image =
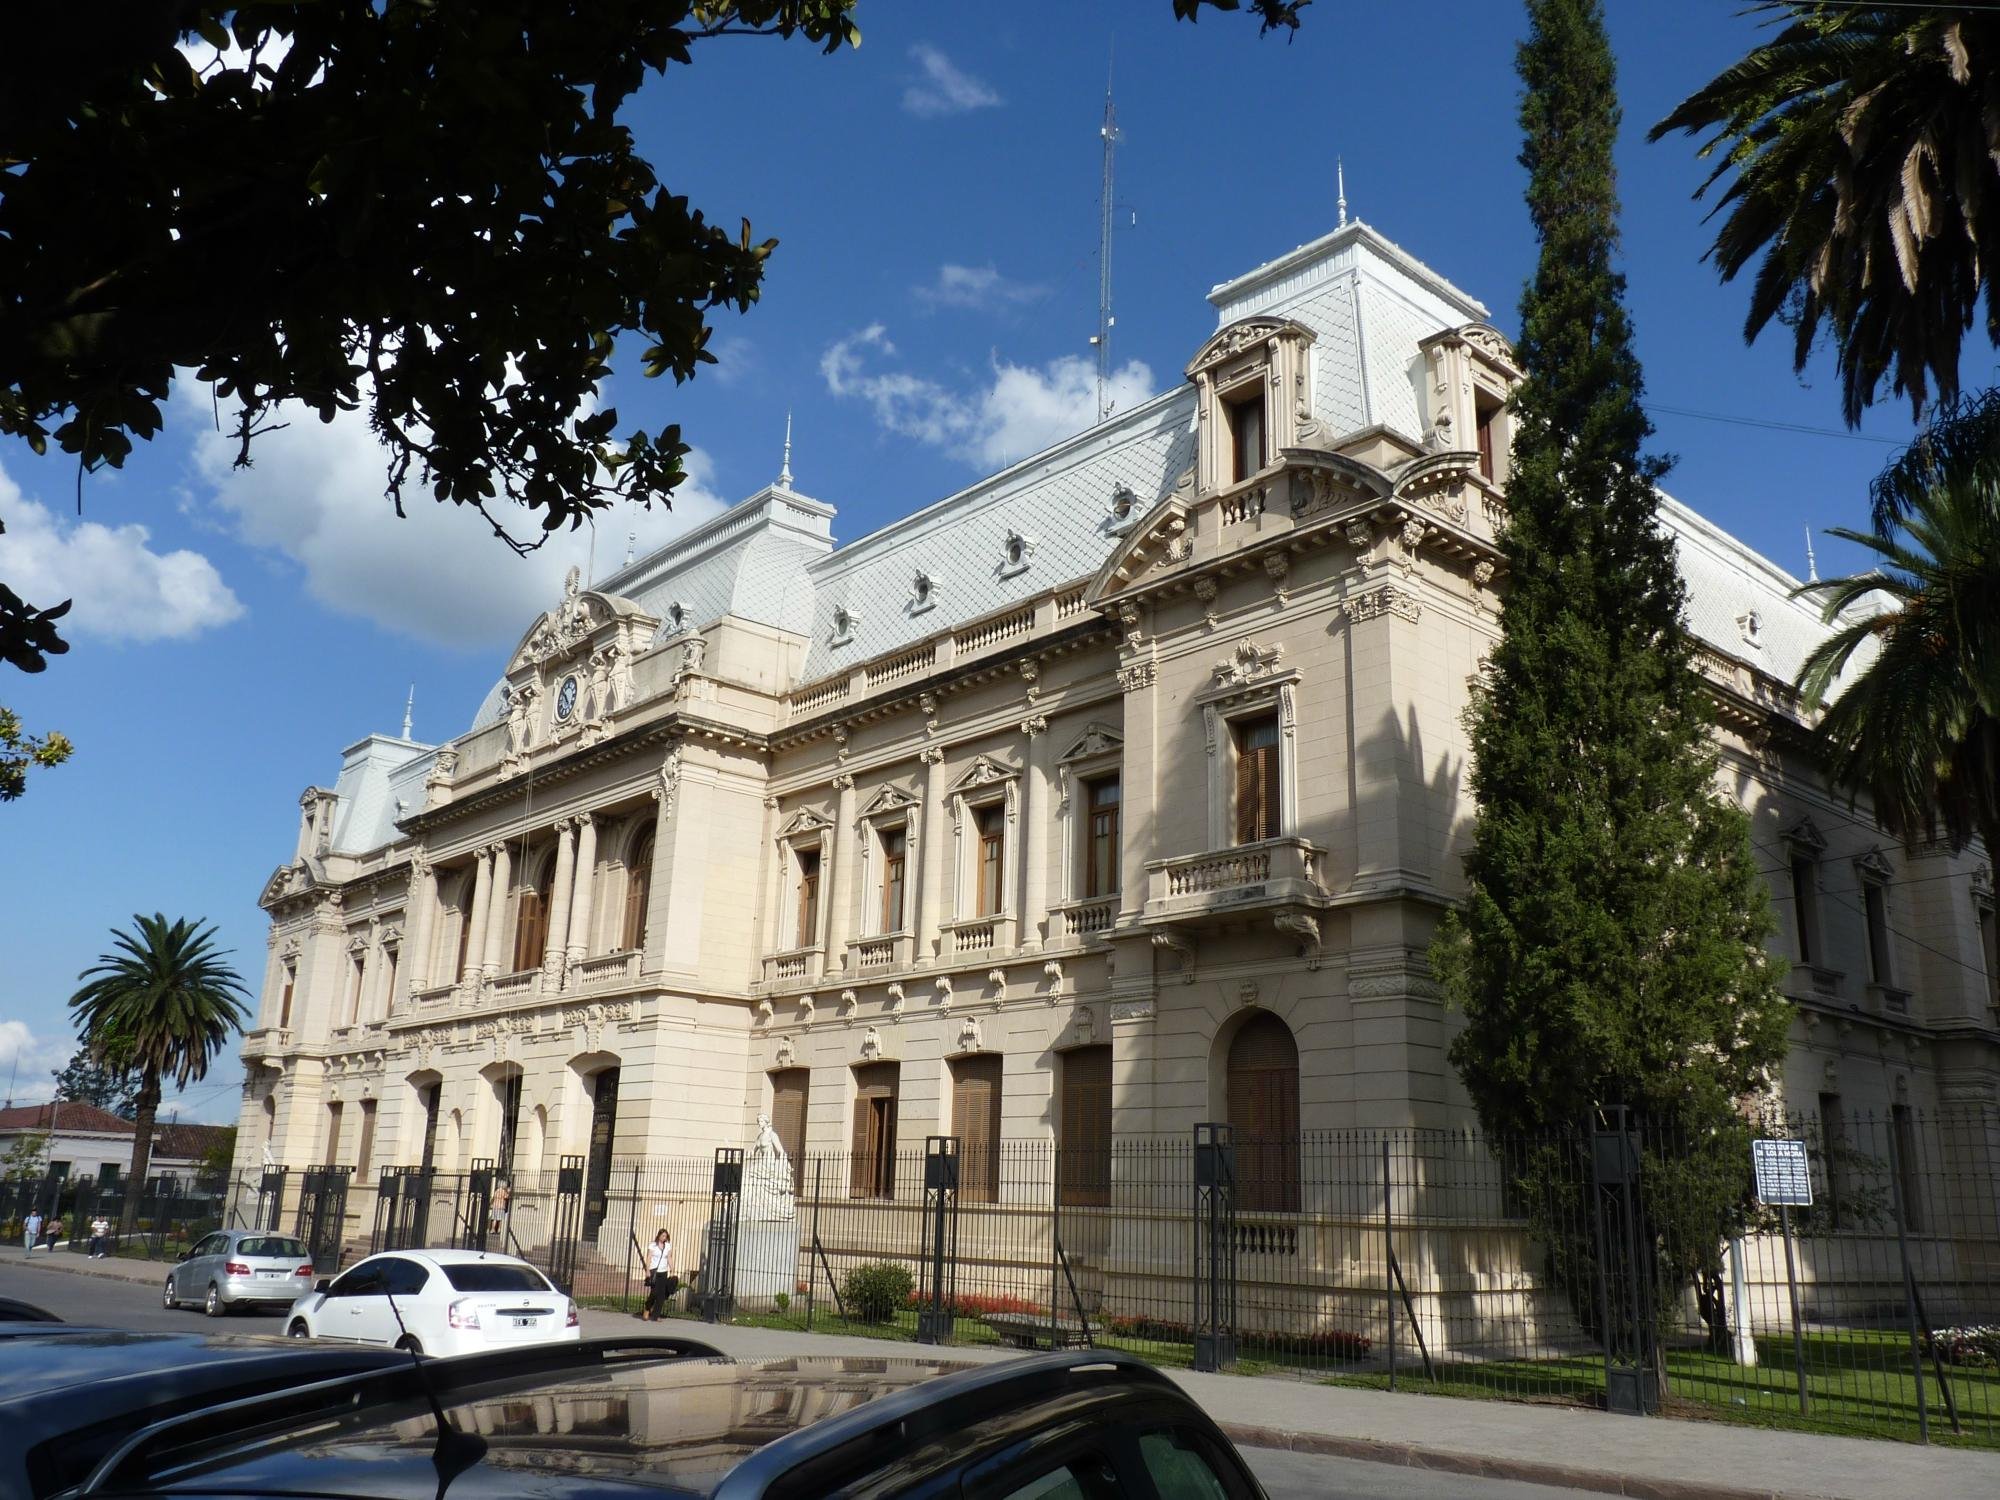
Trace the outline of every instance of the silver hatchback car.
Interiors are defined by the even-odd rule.
[[[303,1242],[294,1237],[261,1230],[232,1229],[213,1232],[197,1243],[168,1276],[163,1287],[163,1305],[169,1309],[197,1302],[210,1317],[218,1317],[238,1306],[263,1306],[282,1310],[314,1286],[314,1270]]]

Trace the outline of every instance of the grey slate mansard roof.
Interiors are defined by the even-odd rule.
[[[1194,461],[1194,389],[1184,381],[1141,404],[868,535],[836,548],[830,528],[835,508],[785,488],[768,487],[673,542],[594,583],[595,590],[631,598],[673,635],[672,606],[682,608],[681,629],[700,629],[729,614],[809,637],[802,682],[809,682],[1097,571],[1123,528],[1111,515],[1114,492],[1130,489],[1136,518],[1165,496]],[[1420,442],[1426,430],[1421,341],[1436,332],[1488,319],[1485,306],[1358,220],[1210,290],[1219,328],[1251,315],[1283,316],[1311,328],[1313,414],[1331,439],[1380,425]],[[1709,645],[1788,682],[1824,631],[1815,605],[1786,597],[1797,580],[1673,499],[1663,496],[1662,521],[1675,534],[1689,588],[1689,627]],[[435,747],[373,735],[345,752],[333,846],[339,852],[360,852],[396,841],[396,800],[417,808]],[[470,727],[483,728],[501,715],[504,681],[491,689]],[[1010,536],[1026,545],[1025,568],[1007,562]],[[916,598],[919,573],[929,580],[927,608]]]

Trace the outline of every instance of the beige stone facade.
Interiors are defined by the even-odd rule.
[[[985,1130],[994,1070],[1002,1138],[1079,1143],[1062,1101],[1066,1069],[1108,1065],[1113,1134],[1176,1133],[1253,1108],[1229,1088],[1231,1046],[1260,1017],[1281,1021],[1296,1051],[1296,1128],[1466,1125],[1470,1111],[1445,1056],[1453,1026],[1423,959],[1435,922],[1456,895],[1472,815],[1463,710],[1498,626],[1511,352],[1476,301],[1357,223],[1215,290],[1220,325],[1175,389],[872,536],[835,548],[830,507],[777,483],[655,555],[569,593],[528,629],[473,729],[442,747],[376,736],[349,748],[336,787],[306,792],[297,847],[262,895],[272,932],[243,1101],[240,1166],[334,1162],[361,1169],[506,1158],[522,1173],[595,1152],[657,1159],[747,1143],[784,1072],[794,1149],[870,1151]],[[1791,679],[1819,626],[1781,571],[1670,501],[1706,672],[1721,708],[1724,782],[1751,814],[1799,1009],[1782,1087],[1791,1103],[1858,1108],[2000,1100],[1991,877],[1982,856],[1894,844],[1808,763]]]

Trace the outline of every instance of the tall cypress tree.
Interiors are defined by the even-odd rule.
[[[1738,1102],[1761,1091],[1782,1054],[1789,1010],[1763,945],[1772,925],[1743,814],[1720,794],[1707,698],[1695,674],[1673,541],[1658,524],[1656,485],[1668,462],[1643,450],[1651,433],[1618,270],[1613,154],[1619,111],[1599,0],[1529,0],[1530,34],[1519,50],[1529,209],[1541,244],[1538,268],[1524,293],[1506,529],[1507,590],[1490,675],[1472,710],[1477,816],[1465,907],[1443,926],[1431,957],[1450,1000],[1467,1020],[1451,1051],[1485,1127],[1497,1136],[1560,1136],[1625,1105],[1672,1151],[1649,1150],[1643,1206],[1658,1255],[1677,1284],[1696,1284],[1715,1338],[1722,1339],[1719,1244],[1743,1213],[1749,1134]],[[1584,1227],[1573,1161],[1534,1150],[1521,1155],[1531,1199]],[[1569,1237],[1569,1256],[1589,1258],[1587,1237]]]

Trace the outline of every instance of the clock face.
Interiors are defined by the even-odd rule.
[[[566,722],[571,716],[574,710],[578,691],[578,679],[573,675],[564,678],[559,687],[555,705],[555,716],[558,722]]]

